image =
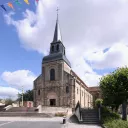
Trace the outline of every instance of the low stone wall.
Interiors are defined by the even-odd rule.
[[[11,105],[9,105],[7,106],[3,109],[8,110],[14,107]]]
[[[72,108],[60,107],[54,107],[42,106],[40,105],[36,108],[30,108],[20,107],[16,107],[12,108],[7,111],[3,112],[0,112],[0,116],[35,116],[48,117],[55,116],[55,114],[62,113],[64,113],[68,116],[72,115]],[[34,111],[33,109],[38,109],[38,111]],[[31,111],[28,109],[32,109]]]
[[[32,113],[28,112],[30,113],[24,112],[0,112],[0,117],[16,117],[14,116],[19,117],[25,116],[30,117],[53,117],[54,115],[50,113]]]
[[[74,113],[76,116],[79,122],[80,122],[84,119],[82,119],[81,110],[81,106],[79,102],[79,100],[75,108],[75,113]]]
[[[80,113],[80,108],[77,108],[75,112],[75,114],[79,121],[83,121],[82,120],[81,118],[83,118],[79,116],[81,116]]]
[[[42,110],[38,110],[42,113],[50,113],[54,114],[60,112],[68,113],[66,114],[68,115],[72,115],[72,108],[60,107],[52,107],[42,106],[40,109]]]

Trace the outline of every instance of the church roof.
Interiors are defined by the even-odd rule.
[[[74,76],[84,85],[84,88],[85,86],[88,90],[88,87],[78,75],[72,70],[71,71],[71,72],[73,75]]]
[[[71,66],[71,65],[67,58],[66,57],[66,56],[61,53],[53,53],[55,54],[51,54],[49,55],[44,57],[43,59],[43,63],[46,63],[59,60],[63,60],[67,63],[70,68]]]
[[[100,87],[98,86],[92,86],[94,87],[89,87],[89,91],[92,92],[99,92],[100,91]]]
[[[57,16],[56,24],[55,28],[53,40],[53,44],[55,42],[61,41],[62,43],[61,31],[60,33],[60,28],[58,20],[58,13]]]

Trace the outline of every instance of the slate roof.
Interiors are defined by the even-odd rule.
[[[46,63],[59,60],[64,60],[70,68],[71,66],[71,65],[67,58],[66,57],[63,53],[54,53],[52,54],[51,54],[47,56],[44,57],[42,63]]]

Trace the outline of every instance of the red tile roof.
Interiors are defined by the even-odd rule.
[[[92,91],[94,92],[95,91],[100,91],[100,90],[99,86],[95,86],[93,87],[89,87],[89,91],[93,92]]]

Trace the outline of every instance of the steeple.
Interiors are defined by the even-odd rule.
[[[58,10],[59,10],[57,7],[57,17],[55,29],[54,34],[53,41],[51,42],[49,55],[44,57],[42,63],[43,61],[43,65],[45,63],[49,63],[50,62],[62,60],[66,62],[69,67],[71,67],[71,65],[67,58],[66,57],[65,47],[64,46],[62,42],[61,36],[60,29],[58,21]]]
[[[62,42],[61,34],[59,24],[58,17],[58,13],[59,9],[57,7],[57,18],[56,22],[55,31],[54,32],[53,43],[56,42],[61,41]]]

